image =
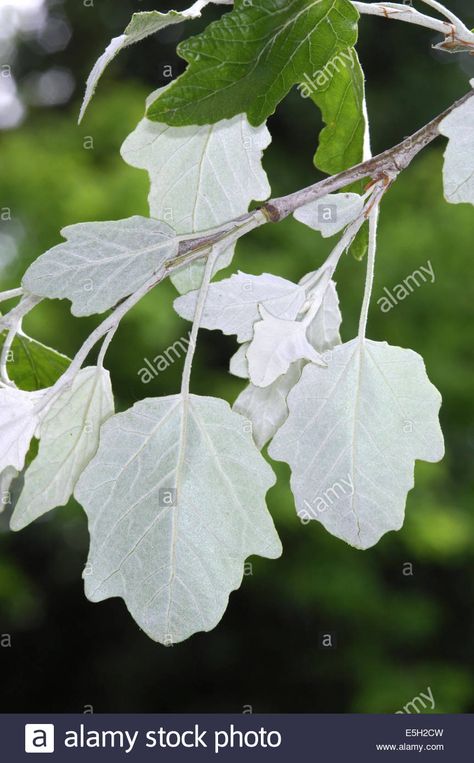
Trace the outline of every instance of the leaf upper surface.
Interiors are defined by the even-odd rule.
[[[302,81],[305,74],[321,69],[339,52],[352,46],[356,43],[358,12],[348,0],[261,0],[249,4],[244,0],[236,0],[234,10],[208,26],[204,32],[181,43],[177,51],[189,64],[187,69],[149,108],[148,117],[172,125],[212,123],[239,113],[246,113],[251,124],[258,125],[274,112],[276,107],[294,85]]]

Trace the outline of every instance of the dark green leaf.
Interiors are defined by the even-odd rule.
[[[235,9],[207,27],[203,33],[187,40],[178,47],[178,53],[190,64],[184,74],[180,77],[156,99],[148,111],[148,118],[175,126],[213,123],[245,111],[251,124],[259,125],[273,112],[292,87],[323,67],[342,51],[352,47],[356,42],[358,13],[349,0],[256,0],[251,5],[245,0],[236,0]]]
[[[48,387],[54,384],[69,366],[70,361],[67,357],[44,345],[24,335],[17,335],[13,343],[9,356],[7,367],[10,378],[15,382],[20,389],[31,391]],[[5,337],[5,331],[0,336],[0,353]]]

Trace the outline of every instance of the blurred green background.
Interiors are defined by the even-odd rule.
[[[1,710],[81,712],[88,705],[98,712],[243,712],[394,712],[431,686],[436,712],[474,712],[473,656],[474,532],[472,455],[474,447],[473,349],[472,328],[474,293],[472,270],[474,210],[466,205],[450,206],[442,200],[442,142],[421,155],[396,183],[383,204],[375,285],[369,321],[369,336],[418,351],[425,359],[429,375],[444,397],[441,417],[448,451],[442,464],[417,464],[415,489],[408,495],[406,523],[401,532],[387,534],[374,549],[360,553],[329,535],[317,522],[304,527],[296,518],[288,481],[288,469],[277,463],[278,485],[269,493],[269,505],[285,548],[280,561],[253,559],[253,573],[231,597],[227,612],[217,629],[169,649],[154,644],[134,624],[120,599],[93,605],[84,599],[81,575],[88,551],[85,516],[76,504],[56,510],[17,535],[8,531],[8,510],[0,518],[0,634],[10,634],[12,647],[0,647]],[[143,114],[145,95],[166,81],[163,68],[171,63],[176,74],[184,68],[173,52],[180,36],[199,30],[201,22],[176,28],[125,51],[106,74],[83,124],[77,128],[76,118],[86,74],[110,37],[121,32],[134,10],[168,10],[169,3],[98,0],[94,2],[24,0],[31,13],[19,18],[23,2],[13,2],[17,16],[0,0],[0,52],[11,65],[14,79],[0,90],[0,207],[10,209],[12,219],[0,223],[0,290],[16,286],[26,266],[60,239],[59,228],[79,221],[116,219],[147,212],[147,177],[122,163],[118,148]],[[464,93],[474,72],[474,58],[433,53],[431,31],[365,16],[361,23],[360,55],[367,74],[374,152],[386,148],[416,129]],[[174,290],[168,282],[144,299],[124,321],[107,357],[119,410],[144,397],[170,394],[178,389],[182,361],[176,363],[147,386],[140,382],[139,369],[190,329],[172,310]],[[311,161],[320,124],[316,109],[293,92],[269,124],[275,140],[264,158],[275,195],[289,192],[318,178]],[[240,243],[234,266],[251,273],[272,272],[296,280],[322,262],[331,244],[292,220],[259,230]],[[235,345],[231,338],[202,331],[193,376],[193,391],[234,400],[244,383],[226,373]],[[71,356],[98,320],[71,318],[65,302],[42,304],[26,321],[27,333]],[[346,257],[336,274],[343,311],[343,339],[355,335],[366,267]],[[382,313],[375,300],[429,260],[435,272],[435,283],[425,283],[388,313]],[[472,0],[449,3],[473,27]],[[335,633],[336,649],[320,647],[321,633]]]

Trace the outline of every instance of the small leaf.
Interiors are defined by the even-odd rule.
[[[10,379],[22,390],[33,391],[42,389],[52,386],[67,369],[70,363],[69,358],[27,336],[22,333],[18,333],[13,341],[7,364],[7,368]],[[0,336],[0,354],[6,334],[4,331]]]
[[[78,478],[97,450],[101,424],[115,412],[109,373],[103,369],[88,367],[79,372],[71,387],[62,392],[50,407],[41,423],[40,433],[41,437],[38,455],[26,471],[24,487],[11,520],[11,530],[21,530],[33,521],[55,507],[65,505],[71,497]]]
[[[257,276],[240,272],[226,279],[210,285],[200,326],[212,330],[219,330],[228,335],[236,334],[239,342],[246,342],[253,337],[254,323],[260,319],[259,305],[263,305],[271,315],[289,320],[296,318],[306,299],[305,288],[283,278],[269,274]],[[175,299],[174,306],[176,311],[181,317],[193,321],[199,292],[195,291]]]
[[[315,519],[321,522],[329,532],[358,548],[365,549],[375,544],[385,532],[402,527],[407,492],[414,486],[414,459],[436,462],[443,457],[444,447],[438,417],[441,400],[440,394],[428,380],[422,358],[412,351],[369,340],[356,339],[333,348],[327,368],[307,365],[288,399],[289,417],[270,444],[269,453],[274,459],[287,461],[292,471],[291,483],[299,516],[304,520]]]
[[[94,66],[87,80],[86,89],[79,117],[80,123],[94,94],[99,81],[106,68],[122,49],[138,42],[168,26],[199,17],[201,9],[211,2],[225,4],[230,0],[208,0],[208,2],[197,1],[187,10],[180,12],[172,10],[166,13],[155,11],[137,13],[133,14],[132,19],[122,35],[112,39],[109,45]]]
[[[84,316],[104,312],[135,291],[162,268],[166,262],[178,253],[178,241],[172,228],[162,222],[138,216],[111,222],[81,223],[64,228],[61,232],[67,242],[54,247],[37,259],[28,269],[23,278],[22,285],[28,291],[38,296],[59,299],[67,298],[72,302],[71,313],[76,316]]]
[[[247,351],[250,378],[253,384],[260,387],[265,387],[273,383],[276,379],[287,371],[291,363],[300,359],[306,359],[318,363],[324,364],[319,353],[315,351],[306,336],[307,327],[305,323],[296,321],[284,320],[273,316],[261,305],[260,310],[262,320],[255,324],[254,337]]]
[[[82,476],[76,489],[76,496],[88,514],[91,543],[88,567],[90,574],[85,575],[86,596],[93,602],[120,595],[139,626],[153,639],[168,645],[184,640],[197,631],[213,629],[225,611],[230,592],[238,588],[242,580],[244,559],[253,554],[275,559],[281,552],[281,545],[265,503],[265,494],[275,480],[272,470],[259,453],[245,427],[245,421],[219,399],[191,395],[185,400],[179,395],[140,401],[131,409],[110,419],[103,428],[99,451]]]
[[[251,124],[257,126],[274,112],[278,104],[287,94],[293,86],[303,81],[306,73],[323,69],[338,53],[351,47],[356,43],[358,12],[348,0],[321,0],[309,3],[305,0],[261,0],[251,3],[246,0],[235,0],[233,11],[223,15],[220,20],[210,24],[202,34],[186,40],[178,46],[178,52],[189,64],[185,72],[163,92],[147,111],[151,119],[175,126],[213,123],[240,113],[246,113]]]
[[[225,120],[212,125],[171,128],[144,118],[123,144],[121,151],[123,159],[133,167],[147,170],[150,178],[149,206],[151,216],[169,222],[178,234],[197,233],[216,227],[245,213],[253,200],[262,201],[269,197],[271,191],[266,174],[262,166],[262,154],[271,142],[271,137],[265,125],[257,128],[251,127],[244,115],[238,115],[231,120]],[[198,261],[170,276],[174,284],[182,294],[200,287],[204,270],[203,261]],[[214,273],[230,264],[236,245],[231,245],[217,260]],[[154,93],[148,101],[152,103],[156,96]]]
[[[314,230],[320,231],[323,237],[330,237],[341,231],[349,224],[362,215],[364,207],[364,199],[360,195],[352,193],[338,193],[329,195],[301,207],[294,212],[294,218]]]
[[[440,124],[439,129],[442,134],[449,138],[448,144],[446,149],[443,173],[444,183],[444,194],[447,201],[454,204],[463,203],[474,204],[474,96],[453,111]],[[474,88],[474,78],[470,83]]]
[[[251,421],[254,440],[260,449],[272,438],[288,417],[287,397],[290,391],[299,380],[305,362],[300,360],[292,364],[286,373],[278,378],[269,386],[262,388],[249,383],[236,400],[233,407],[235,411]],[[322,354],[340,342],[339,330],[342,318],[339,308],[339,302],[334,281],[329,282],[320,308],[309,325],[306,334],[308,340],[315,350]],[[231,361],[231,372],[238,376],[248,377],[248,365],[246,354],[249,344],[244,344]],[[245,359],[245,366],[236,361],[240,353]],[[247,373],[237,373],[238,369]]]

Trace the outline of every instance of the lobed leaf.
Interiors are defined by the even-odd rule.
[[[162,269],[168,260],[177,255],[178,241],[172,228],[165,223],[140,216],[134,216],[120,221],[83,223],[65,227],[61,233],[68,241],[54,247],[38,258],[26,271],[22,283],[24,289],[38,296],[52,298],[67,298],[72,302],[71,313],[76,316],[84,316],[104,312],[135,291],[151,277]]]
[[[208,290],[204,309],[200,324],[202,328],[221,331],[227,335],[236,334],[239,342],[245,342],[253,338],[254,323],[260,319],[259,306],[262,305],[272,315],[290,320],[296,318],[306,299],[305,288],[283,278],[265,273],[257,276],[239,272],[227,279],[211,284]],[[188,320],[193,320],[196,308],[199,291],[194,291],[175,299],[174,306],[176,312],[182,317]]]
[[[259,453],[246,429],[244,420],[230,409],[224,401],[208,397],[176,396],[143,400],[126,412],[112,417],[103,428],[99,450],[79,481],[75,495],[88,514],[91,544],[85,584],[87,597],[93,602],[120,595],[141,628],[153,639],[168,645],[181,641],[200,630],[208,631],[218,623],[225,610],[230,592],[238,587],[242,579],[244,561],[251,553],[274,559],[281,554],[281,545],[265,503],[265,494],[274,481],[273,471]]]
[[[213,123],[245,112],[251,124],[257,126],[274,112],[278,104],[287,94],[293,86],[303,81],[306,74],[321,69],[340,52],[353,46],[356,42],[358,13],[348,0],[278,0],[262,0],[250,3],[245,0],[236,0],[233,10],[207,27],[203,33],[185,41],[178,46],[178,52],[189,64],[185,72],[161,94],[148,110],[149,118],[175,126]]]
[[[131,166],[147,170],[150,178],[149,206],[151,216],[168,222],[178,234],[197,233],[216,227],[245,213],[253,200],[263,201],[269,197],[271,191],[266,174],[262,166],[262,154],[271,142],[271,137],[265,125],[255,128],[250,125],[244,115],[240,114],[229,120],[224,120],[212,125],[184,127],[170,127],[144,118],[124,142],[121,151],[123,159]],[[170,276],[174,284],[182,294],[200,287],[204,270],[203,261],[198,261]],[[216,261],[215,272],[230,264],[236,245],[231,245]],[[152,94],[149,103],[154,101],[156,94]]]
[[[428,380],[422,357],[412,351],[369,340],[354,339],[331,350],[327,369],[308,364],[288,398],[289,416],[272,441],[268,452],[273,458],[287,462],[292,469],[291,484],[299,516],[305,521],[316,518],[333,534],[361,550],[374,545],[384,533],[402,527],[407,492],[414,486],[414,459],[432,462],[440,460],[444,452],[443,439],[438,419],[441,395]]]

